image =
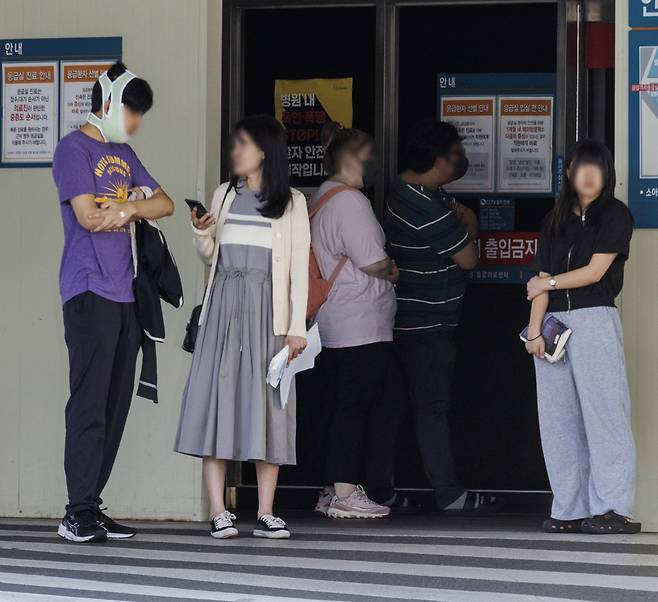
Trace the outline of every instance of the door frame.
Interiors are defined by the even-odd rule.
[[[244,15],[247,10],[306,8],[374,7],[376,32],[375,53],[375,141],[382,168],[376,181],[374,204],[377,215],[381,220],[391,182],[397,172],[398,146],[398,26],[400,9],[409,6],[432,6],[466,4],[476,5],[493,4],[556,4],[558,21],[556,47],[555,154],[562,157],[583,130],[586,106],[586,89],[583,84],[585,0],[366,0],[362,1],[346,0],[223,0],[222,37],[222,93],[221,149],[225,149],[231,125],[243,117],[244,105]],[[243,485],[240,464],[235,462],[228,475],[229,502],[236,500],[236,488]],[[226,162],[222,161],[222,180],[227,176]]]

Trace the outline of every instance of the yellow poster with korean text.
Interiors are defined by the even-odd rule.
[[[324,151],[321,142],[320,135],[323,125],[329,121],[337,121],[345,127],[352,127],[353,114],[352,93],[352,78],[319,78],[300,80],[276,80],[274,93],[275,117],[285,126],[288,137],[288,154],[292,186],[299,188],[311,188],[319,186],[326,176],[323,165]]]

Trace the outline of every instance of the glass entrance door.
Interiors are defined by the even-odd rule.
[[[381,217],[392,178],[404,165],[404,134],[416,119],[440,116],[440,77],[467,76],[469,95],[490,95],[494,104],[506,95],[518,101],[529,95],[551,97],[552,139],[549,186],[531,194],[497,191],[497,174],[490,192],[455,190],[457,198],[481,213],[480,204],[491,197],[505,201],[507,223],[496,223],[492,211],[485,215],[487,232],[537,233],[542,217],[552,206],[562,153],[576,133],[577,95],[577,0],[549,2],[492,1],[416,2],[409,0],[372,0],[359,4],[337,0],[330,2],[224,0],[224,135],[234,120],[251,113],[275,113],[276,81],[352,78],[352,125],[374,134],[384,171],[373,194],[374,209]],[[465,485],[474,489],[544,491],[548,488],[538,435],[533,366],[516,335],[527,321],[528,308],[522,282],[495,282],[485,277],[469,287],[458,337],[459,357],[455,377],[454,405],[451,417],[457,469]],[[322,484],[327,425],[333,400],[326,399],[317,375],[310,371],[298,378],[297,417],[298,466],[285,468],[281,474],[282,493],[308,491],[306,500],[312,499],[313,489]],[[410,415],[402,423],[397,450],[396,485],[412,489],[427,489]],[[255,482],[253,467],[245,464],[232,475],[234,484],[252,486]],[[496,116],[493,137],[501,124]],[[487,83],[478,92],[478,78]],[[490,160],[503,164],[497,154]],[[504,127],[513,127],[509,118]]]

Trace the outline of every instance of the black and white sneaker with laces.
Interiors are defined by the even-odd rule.
[[[104,515],[103,509],[98,509],[98,521],[100,526],[106,531],[108,539],[125,539],[134,537],[138,531],[134,528],[118,523],[105,514]]]
[[[236,520],[236,516],[227,510],[216,516],[212,517],[210,524],[210,533],[212,537],[220,539],[225,539],[238,536],[238,531],[233,522]]]
[[[63,538],[76,543],[90,543],[103,542],[107,541],[107,531],[101,527],[97,514],[91,510],[83,510],[75,513],[67,513],[58,527],[58,535]]]
[[[259,518],[253,531],[253,536],[276,539],[286,539],[290,538],[290,532],[285,523],[281,518],[268,514],[269,515],[264,515]]]

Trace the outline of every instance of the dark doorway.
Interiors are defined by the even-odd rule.
[[[454,453],[459,473],[466,487],[497,490],[547,490],[548,486],[539,439],[533,366],[517,336],[527,319],[528,311],[524,284],[473,284],[468,287],[461,323],[457,333],[459,348],[455,381],[455,395],[452,416]],[[537,73],[556,72],[557,6],[553,4],[517,4],[402,7],[399,18],[399,163],[404,166],[403,148],[405,132],[418,117],[436,116],[438,105],[436,79],[437,73]],[[423,486],[425,479],[415,443],[412,421],[408,418],[402,428],[399,444],[398,485],[405,487]],[[539,231],[542,216],[552,207],[553,197],[543,197],[515,199],[517,230]],[[477,211],[478,196],[458,195],[458,199]]]
[[[384,162],[402,169],[404,162],[401,150],[405,131],[418,118],[437,115],[437,73],[549,73],[558,71],[558,3],[463,3],[414,6],[403,2],[392,11],[393,2],[380,1],[371,6],[273,7],[258,8],[258,2],[237,2],[243,11],[238,47],[241,83],[240,106],[230,114],[274,113],[274,83],[276,79],[353,77],[354,126],[375,134],[382,131],[383,116],[376,112],[388,81],[398,80],[397,93],[390,95],[398,116],[386,122],[383,135],[400,144],[385,146]],[[466,486],[476,489],[537,491],[548,489],[538,433],[533,366],[517,336],[527,318],[528,309],[522,284],[472,284],[468,290],[458,339],[459,351],[454,408],[452,418],[457,468]],[[323,386],[312,371],[298,378],[297,422],[298,466],[283,469],[280,484],[295,488],[321,485],[326,425],[332,401],[323,397]],[[397,486],[419,490],[427,487],[411,423],[407,418],[402,426],[398,443]],[[542,217],[554,203],[551,194],[516,200],[516,221],[518,230],[538,231]],[[392,58],[395,79],[377,72],[385,66],[376,50],[388,18],[396,19],[396,55]],[[253,466],[244,464],[239,483],[252,486],[255,482]],[[459,199],[475,208],[477,197],[462,195]]]

